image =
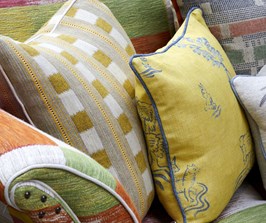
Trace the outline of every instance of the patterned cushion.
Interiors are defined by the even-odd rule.
[[[248,124],[230,86],[229,79],[235,75],[233,68],[218,42],[209,31],[202,17],[201,10],[193,9],[189,14],[184,24],[166,47],[152,54],[135,55],[131,62],[131,66],[139,80],[136,87],[136,94],[138,101],[138,107],[149,150],[150,162],[159,199],[163,204],[170,216],[178,222],[209,222],[217,218],[229,201],[236,190],[242,182],[252,166],[254,158]]]
[[[171,9],[171,0],[160,0],[156,1],[148,0],[142,1],[144,0],[102,0],[111,10],[114,14],[131,39],[135,48],[138,53],[147,53],[152,52],[165,45],[170,39],[174,32],[173,17],[173,13]],[[65,0],[15,0],[0,0],[0,10],[1,16],[0,20],[1,24],[0,29],[0,33],[15,39],[16,40],[24,41],[31,36],[55,13]]]
[[[152,201],[154,192],[152,179],[147,160],[144,139],[134,100],[134,76],[128,64],[129,58],[134,52],[133,46],[125,33],[108,8],[96,0],[72,0],[67,2],[39,33],[25,43],[16,42],[10,38],[2,36],[0,40],[0,54],[4,75],[13,88],[17,98],[21,101],[32,123],[37,127],[88,154],[116,176],[130,195],[142,218],[145,215]]]
[[[266,110],[266,76],[238,76],[232,80],[232,86],[238,98],[245,109],[250,125],[255,143],[256,149],[256,155],[260,169],[260,171],[262,178],[265,190],[266,190],[266,122],[265,118]]]
[[[261,0],[252,1],[250,0],[240,0],[236,1],[226,0],[213,1],[207,0],[193,0],[189,1],[179,0],[172,0],[178,3],[182,14],[184,18],[188,11],[191,7],[196,5],[201,7],[204,12],[204,17],[211,31],[220,42],[232,63],[237,74],[257,74],[259,70],[266,62],[266,40],[265,42],[266,34],[266,2]]]
[[[95,161],[86,155],[58,140],[31,127],[8,114],[0,110],[0,164],[1,168],[0,173],[0,211],[2,222],[10,222],[12,214],[14,222],[55,222],[59,223],[82,222],[118,222],[122,223],[127,222],[140,222],[133,204],[129,197],[121,185],[111,174]],[[29,217],[32,221],[27,220]],[[9,208],[10,212],[6,212]]]

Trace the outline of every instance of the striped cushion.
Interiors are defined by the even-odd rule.
[[[171,10],[171,0],[160,0],[156,1],[148,0],[102,0],[112,11],[131,39],[135,48],[138,53],[147,53],[152,52],[165,45],[169,40],[174,32],[173,19],[173,14]],[[0,0],[0,11],[1,15],[0,22],[0,32],[2,35],[6,35],[17,40],[24,41],[36,32],[57,10],[66,0]]]
[[[27,223],[48,222],[64,223],[79,222],[102,222],[109,223],[113,222],[126,223],[140,222],[135,207],[127,194],[119,182],[106,170],[91,158],[66,144],[16,119],[10,115],[0,110],[0,164],[1,168],[0,173],[0,218],[1,222]]]
[[[235,69],[237,74],[257,74],[259,70],[266,62],[266,2],[261,0],[252,1],[240,0],[236,1],[226,0],[215,1],[205,0],[182,1],[173,0],[179,4],[183,18],[186,15],[190,7],[197,5],[203,9],[206,22],[212,32],[220,42],[224,48]]]
[[[8,37],[0,37],[0,56],[5,78],[10,82],[18,98],[24,106],[30,119],[35,126],[88,154],[117,177],[131,197],[141,217],[145,215],[152,201],[154,193],[151,174],[149,169],[141,125],[138,118],[134,100],[134,77],[128,63],[129,58],[134,52],[133,46],[125,33],[108,8],[97,0],[72,0],[67,2],[39,33],[38,33],[25,43],[16,42]]]

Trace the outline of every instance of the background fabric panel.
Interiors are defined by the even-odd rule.
[[[174,29],[173,16],[170,6],[170,0],[159,0],[155,1],[151,0],[136,0],[132,1],[126,0],[102,0],[111,10],[114,14],[125,30],[131,39],[138,54],[139,53],[149,53],[154,51],[164,46],[169,40],[174,33]]]
[[[251,0],[247,1],[242,0],[238,2],[226,0],[217,1],[199,0],[189,1],[175,0],[179,5],[183,17],[185,17],[189,9],[194,6],[200,6],[204,12],[205,19],[211,31],[220,42],[225,50],[235,69],[237,74],[250,74],[255,75],[266,62],[266,43],[265,39],[266,35],[266,2],[261,0],[255,1]]]
[[[29,1],[26,0],[22,1],[0,1],[0,15],[1,13],[0,22],[0,34],[8,36],[16,40],[24,41],[32,35],[46,23],[62,5],[66,0],[42,1]]]

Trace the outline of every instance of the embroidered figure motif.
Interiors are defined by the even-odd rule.
[[[201,83],[198,85],[200,89],[202,95],[205,100],[205,106],[204,110],[207,112],[208,111],[213,111],[212,116],[216,118],[218,118],[220,116],[221,112],[221,106],[216,104],[211,96],[207,91],[205,87],[204,87],[202,83]]]
[[[155,76],[157,74],[162,72],[162,70],[159,70],[153,68],[153,66],[152,68],[148,62],[147,58],[143,57],[140,57],[141,62],[142,60],[142,65],[143,65],[145,69],[144,71],[139,74],[142,75],[146,77],[151,78]]]
[[[210,206],[210,205],[207,199],[206,200],[206,195],[208,191],[208,187],[205,185],[201,183],[197,182],[197,181],[196,177],[200,170],[195,164],[190,164],[192,165],[187,165],[187,167],[182,178],[176,180],[176,187],[178,191],[179,196],[183,196],[185,202],[183,202],[184,211],[187,212],[194,212],[194,215],[195,219],[198,213],[206,211]]]
[[[260,105],[260,107],[262,107],[266,101],[266,93],[261,100]],[[263,87],[261,90],[261,91],[266,90],[266,87]]]
[[[254,158],[254,154],[249,149],[251,145],[252,141],[251,137],[249,133],[248,133],[241,135],[239,139],[240,147],[241,153],[242,151],[242,156],[244,167],[237,179],[235,189],[236,189],[240,186],[243,181],[245,177],[248,173],[252,167],[252,161]]]
[[[176,46],[180,48],[186,48],[188,47],[193,50],[193,52],[201,56],[202,56],[208,61],[212,62],[213,67],[214,66],[216,66],[219,68],[223,68],[229,78],[231,79],[232,76],[224,64],[224,61],[222,56],[220,52],[210,45],[210,44],[206,38],[198,38],[194,39],[187,37],[188,38],[185,37],[180,40],[180,41],[176,43]]]
[[[149,160],[151,165],[155,183],[157,187],[164,191],[165,181],[167,184],[171,184],[171,176],[166,157],[166,153],[163,147],[163,141],[157,121],[151,104],[148,104],[137,100],[137,105],[138,110],[142,123],[146,139],[149,146]],[[182,205],[185,212],[192,212],[195,218],[198,213],[206,211],[210,206],[206,196],[208,192],[208,187],[204,184],[197,181],[197,175],[201,170],[194,164],[187,165],[183,170],[177,165],[176,156],[171,161],[171,165],[173,173],[176,177],[180,171],[184,172],[180,178],[175,179],[174,183],[179,197],[182,201]]]

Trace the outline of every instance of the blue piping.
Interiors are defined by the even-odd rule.
[[[199,9],[199,7],[194,7],[190,9],[186,18],[186,21],[184,25],[185,26],[182,35],[174,41],[167,47],[162,51],[160,52],[156,52],[148,54],[138,54],[131,57],[130,60],[129,65],[144,88],[152,104],[155,114],[160,130],[163,140],[163,147],[166,153],[169,171],[170,171],[171,184],[174,194],[175,197],[177,201],[181,211],[184,223],[187,223],[187,221],[184,209],[180,200],[178,196],[178,192],[176,191],[175,182],[175,178],[172,167],[171,162],[168,143],[163,127],[162,122],[160,118],[159,112],[157,108],[156,104],[147,86],[141,77],[141,76],[137,71],[133,65],[133,61],[135,58],[142,57],[148,57],[154,55],[165,53],[167,51],[174,45],[180,41],[185,35],[187,30],[188,25],[191,14],[194,10]]]

